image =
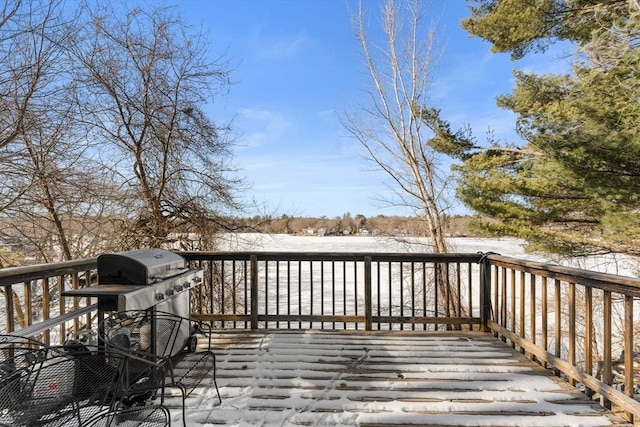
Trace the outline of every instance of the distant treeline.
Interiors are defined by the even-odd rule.
[[[238,230],[266,233],[273,233],[319,235],[387,235],[410,236],[423,236],[425,228],[421,219],[417,217],[395,216],[380,215],[369,217],[359,214],[353,216],[347,213],[340,217],[299,217],[284,215],[278,217],[268,216],[256,216],[249,218],[240,218],[236,219]],[[446,218],[446,234],[452,236],[467,236],[473,233],[470,225],[471,217],[467,216],[451,216]]]

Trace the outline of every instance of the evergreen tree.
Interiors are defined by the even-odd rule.
[[[484,216],[478,224],[489,232],[506,233],[527,239],[538,249],[576,254],[598,251],[612,251],[640,255],[640,11],[635,0],[623,1],[567,0],[563,1],[495,0],[475,2],[480,4],[471,8],[472,16],[462,23],[467,30],[492,42],[494,51],[511,52],[516,59],[533,50],[545,49],[554,40],[569,40],[576,44],[576,52],[571,75],[538,75],[521,72],[514,73],[516,83],[513,93],[498,98],[498,105],[517,114],[517,131],[526,143],[521,146],[494,142],[488,150],[466,151],[458,168],[461,178],[458,194],[467,205]]]

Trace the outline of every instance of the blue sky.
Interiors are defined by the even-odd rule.
[[[211,113],[215,121],[231,120],[236,137],[235,164],[253,189],[243,194],[246,202],[258,202],[251,214],[336,217],[348,212],[352,215],[410,215],[410,210],[387,206],[378,200],[385,198],[387,177],[381,172],[373,171],[362,157],[364,153],[359,143],[348,136],[339,119],[340,115],[362,97],[367,84],[367,73],[361,62],[361,53],[350,24],[349,11],[356,4],[350,0],[182,0],[180,8],[188,22],[209,31],[212,59],[223,55],[232,70],[229,91],[213,101]],[[514,139],[514,116],[494,106],[496,96],[510,92],[513,83],[511,70],[515,68],[541,72],[557,72],[566,69],[558,50],[512,62],[506,54],[491,54],[488,43],[469,36],[458,24],[468,13],[465,0],[432,0],[429,14],[436,18],[444,52],[434,74],[431,103],[442,110],[443,118],[450,121],[454,128],[468,124],[480,140],[490,128],[497,138]],[[365,7],[379,10],[380,0],[364,0]],[[452,213],[466,212],[462,206],[457,206]]]

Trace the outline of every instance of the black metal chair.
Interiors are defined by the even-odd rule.
[[[220,403],[221,399],[215,376],[216,366],[216,358],[209,345],[206,349],[197,350],[197,334],[211,333],[208,325],[170,313],[151,310],[135,310],[115,313],[105,319],[99,327],[99,336],[106,346],[129,352],[137,357],[153,360],[163,371],[159,373],[149,373],[150,380],[140,387],[160,391],[161,403],[165,400],[165,387],[176,387],[181,391],[183,420],[186,426],[185,400],[205,377],[211,375]]]
[[[0,337],[0,372],[0,425],[23,426],[104,426],[117,425],[125,421],[132,426],[170,426],[170,418],[168,410],[162,406],[145,408],[125,408],[122,403],[131,391],[129,385],[129,370],[132,360],[152,366],[152,362],[132,358],[130,354],[98,346],[86,346],[75,343],[62,346],[49,346],[31,339],[5,335]]]
[[[119,408],[99,415],[99,416],[92,418],[86,427],[108,427],[121,425],[143,427],[159,427],[170,426],[170,415],[169,411],[166,407],[159,405],[154,406],[150,406],[130,408]]]
[[[44,425],[48,426],[81,425],[80,407],[73,395],[75,378],[75,362],[70,359],[51,354],[48,347],[36,341],[21,337],[3,336],[0,339],[0,352],[2,356],[0,363],[0,424],[16,426]]]

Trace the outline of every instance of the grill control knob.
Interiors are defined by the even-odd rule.
[[[183,285],[184,290],[185,289],[188,289],[190,287],[190,283],[189,282],[185,282]]]
[[[170,288],[169,287],[166,291],[166,295],[169,296],[173,296],[175,292],[174,289]]]
[[[163,300],[165,298],[163,293],[158,293],[155,295],[155,299],[158,300]]]
[[[178,292],[182,290],[183,288],[184,287],[180,284],[176,284],[174,287],[175,291],[179,291]]]

